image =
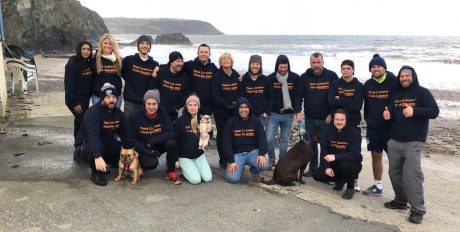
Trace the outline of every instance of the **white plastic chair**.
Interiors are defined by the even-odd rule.
[[[33,79],[35,80],[35,85],[37,93],[39,93],[38,77],[36,67],[33,65],[27,64],[21,60],[12,58],[8,58],[4,60],[6,60],[6,64],[7,68],[11,71],[12,83],[12,93],[14,93],[15,87],[15,81],[20,81],[22,85],[22,92],[27,95],[27,82]],[[27,81],[26,82],[25,78],[24,73],[27,77]]]

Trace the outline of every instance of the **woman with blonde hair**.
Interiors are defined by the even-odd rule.
[[[95,61],[93,63],[94,76],[94,80],[92,88],[92,104],[94,105],[101,100],[99,96],[100,91],[104,83],[109,83],[115,86],[117,94],[121,94],[117,98],[117,107],[120,108],[122,101],[121,95],[122,89],[122,81],[121,76],[122,60],[119,52],[118,45],[116,41],[112,35],[105,33],[101,38],[99,42],[99,48],[96,53],[95,57]]]

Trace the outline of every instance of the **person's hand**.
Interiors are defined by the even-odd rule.
[[[387,106],[385,106],[385,108],[383,112],[383,118],[386,120],[390,120],[391,116],[390,117],[390,113]]]
[[[413,107],[406,103],[404,105],[403,103],[404,110],[403,108],[403,113],[405,117],[412,117],[413,115]]]
[[[266,157],[261,155],[260,154],[257,158],[256,163],[263,167],[266,165]]]
[[[228,166],[227,170],[227,174],[229,174],[234,175],[234,171],[237,170],[238,170],[238,168],[236,162],[232,162],[234,163],[230,163]]]
[[[81,105],[78,105],[73,108],[75,113],[80,114],[82,113],[82,109]]]
[[[338,95],[334,97],[336,98],[334,99],[339,100],[340,98],[340,96]]]
[[[329,154],[324,157],[324,158],[327,162],[331,162],[335,160],[335,155],[333,154]]]
[[[156,78],[158,74],[159,66],[156,66],[153,71],[152,73],[152,77],[155,78]]]
[[[331,114],[329,114],[326,118],[325,120],[326,124],[330,124],[331,122],[331,117],[332,119]]]
[[[266,118],[268,117],[267,113],[264,113],[260,116]]]
[[[101,157],[99,157],[95,159],[95,162],[96,170],[103,172],[106,172],[107,170],[107,165],[103,158]]]
[[[296,113],[295,115],[295,119],[298,123],[299,122],[302,120],[302,115],[299,111],[299,113]]]
[[[177,170],[180,166],[180,165],[179,161],[176,161],[175,163],[175,167]]]
[[[325,168],[325,173],[327,176],[334,177],[335,175],[332,169],[333,168],[327,168],[326,170]]]

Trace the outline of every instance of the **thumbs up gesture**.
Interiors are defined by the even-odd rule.
[[[383,118],[386,120],[390,120],[390,113],[387,106],[385,106],[385,108],[383,112]]]
[[[404,110],[403,108],[403,113],[405,117],[412,117],[413,115],[413,107],[406,103],[403,104]]]

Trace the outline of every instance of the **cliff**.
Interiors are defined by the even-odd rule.
[[[223,33],[207,22],[196,20],[175,19],[151,18],[147,19],[137,18],[123,18],[118,17],[114,18],[104,18],[105,23],[109,29],[110,33],[117,34],[161,34],[180,33],[188,35],[222,35]]]
[[[81,5],[79,1],[73,0],[1,0],[3,16],[4,17],[5,41],[8,44],[14,44],[29,50],[33,50],[37,51],[41,50],[46,51],[54,50],[61,51],[74,51],[77,43],[82,40],[98,40],[100,36],[108,31],[102,18],[95,12]]]

